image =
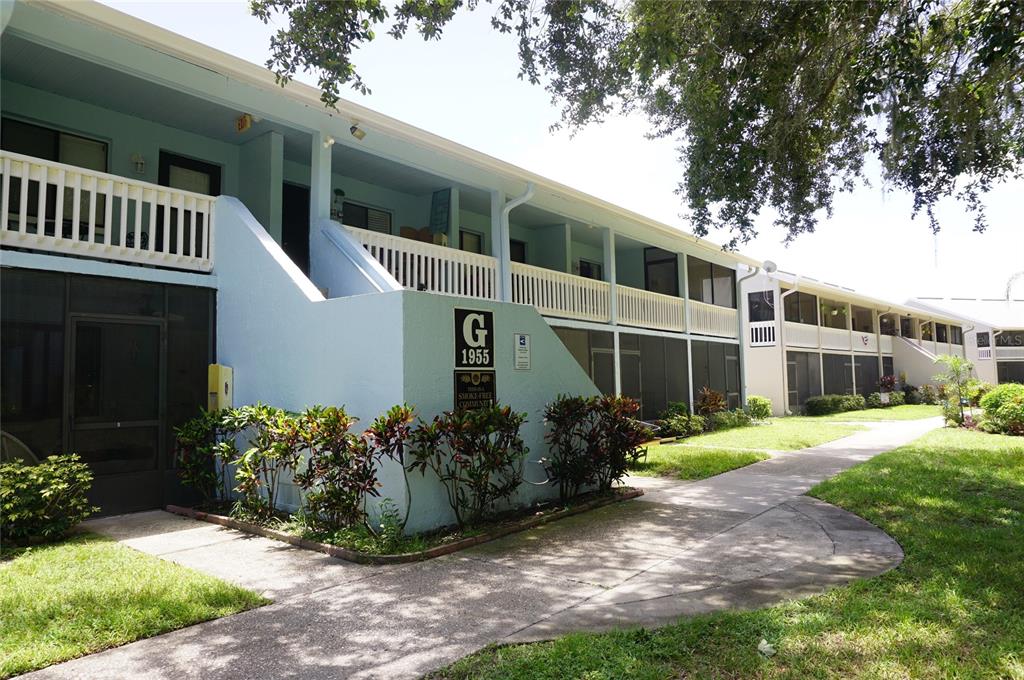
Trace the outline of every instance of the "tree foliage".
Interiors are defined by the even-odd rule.
[[[837,191],[849,191],[865,176],[865,162],[878,163],[883,183],[912,194],[914,215],[924,211],[933,230],[940,228],[934,212],[940,198],[954,196],[973,214],[978,232],[987,226],[981,196],[1000,180],[1021,177],[1024,157],[1024,5],[1018,0],[879,0],[856,2],[791,2],[783,0],[622,0],[489,0],[493,29],[517,37],[522,78],[545,84],[562,110],[562,122],[572,130],[618,112],[642,111],[652,122],[652,136],[675,140],[686,172],[678,188],[688,204],[693,230],[703,236],[716,227],[730,230],[732,247],[755,236],[755,217],[770,211],[789,240],[814,229],[821,211],[830,214]],[[374,39],[378,27],[397,39],[414,30],[425,39],[437,39],[458,12],[476,9],[479,0],[347,0],[343,1],[251,0],[252,12],[265,22],[282,13],[288,24],[273,36],[268,66],[285,82],[301,69],[317,73],[326,105],[335,106],[345,83],[364,93],[369,91],[351,59],[356,48]]]

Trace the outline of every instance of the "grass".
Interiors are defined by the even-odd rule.
[[[83,533],[61,543],[8,552],[0,563],[0,677],[5,678],[93,652],[263,605],[269,601],[257,594],[175,564],[139,552],[95,535]]]
[[[728,612],[698,617],[656,630],[635,629],[605,634],[576,634],[534,645],[490,647],[439,672],[438,678],[640,678],[740,677],[769,678],[917,678],[1024,678],[1024,591],[1021,569],[1024,559],[1024,439],[959,430],[937,430],[911,444],[879,456],[816,487],[811,494],[865,517],[895,537],[907,554],[902,566],[876,579],[859,581],[811,598],[751,612]],[[778,654],[768,659],[755,650],[762,637],[775,646]]]
[[[793,418],[817,422],[840,421],[839,422],[912,420],[942,416],[941,406],[920,404],[921,405],[903,405],[884,408],[869,409],[832,414],[824,416],[801,416]]]
[[[796,450],[818,445],[849,435],[863,428],[859,426],[823,422],[819,419],[786,417],[770,419],[767,423],[710,433],[689,438],[684,441],[688,445],[713,448],[724,447],[743,449]]]
[[[759,451],[691,447],[677,444],[649,445],[646,459],[632,468],[631,473],[646,476],[666,476],[684,480],[692,480],[703,479],[769,458],[769,454]]]

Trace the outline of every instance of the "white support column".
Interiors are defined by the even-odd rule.
[[[333,143],[333,138],[322,132],[312,132],[311,155],[310,198],[310,216],[311,224],[317,224],[321,219],[330,219],[331,187],[331,159]]]
[[[822,327],[821,320],[821,311],[822,301],[819,296],[815,296],[816,304],[817,345],[819,360],[819,370],[821,394],[825,395],[824,364],[821,337],[821,331]]]
[[[573,261],[572,248],[572,238],[571,225],[567,224],[563,225],[565,242],[565,252],[564,269],[563,271],[569,274],[575,274],[572,265]]]
[[[603,233],[603,266],[605,278],[609,283],[609,300],[610,322],[613,327],[613,356],[615,387],[615,394],[621,394],[621,368],[619,334],[617,327],[618,314],[617,307],[617,298],[615,242],[615,234],[610,228],[606,228]]]
[[[856,367],[856,360],[854,356],[852,326],[852,304],[848,302],[846,305],[846,325],[848,337],[849,349],[849,354],[851,361],[851,373],[853,390],[853,394],[857,394]]]
[[[682,261],[682,270],[679,275],[681,280],[681,288],[684,306],[684,326],[685,332],[689,335],[691,326],[690,323],[690,315],[691,309],[688,286],[688,255],[684,253],[681,255]],[[690,412],[693,413],[694,409],[693,364],[693,356],[692,339],[688,336],[686,341],[687,357],[687,373],[688,395]]]
[[[510,250],[503,232],[501,214],[506,201],[505,192],[493,189],[490,193],[491,217],[491,254],[497,261],[496,286],[496,299],[507,302],[512,301],[510,254]],[[459,244],[449,244],[455,247]],[[509,282],[506,290],[506,280]],[[508,271],[508,277],[504,276]]]

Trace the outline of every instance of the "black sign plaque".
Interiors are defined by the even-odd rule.
[[[454,376],[455,410],[473,410],[493,405],[497,402],[496,393],[495,371],[491,370],[478,371],[456,370]]]
[[[455,353],[455,369],[494,368],[494,328],[493,311],[454,308]]]

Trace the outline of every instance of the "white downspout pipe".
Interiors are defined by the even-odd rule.
[[[761,266],[755,266],[752,272],[737,281],[738,300],[739,312],[738,316],[739,324],[738,333],[739,341],[739,356],[741,372],[741,405],[745,406],[747,397],[747,381],[746,344],[749,339],[749,334],[744,331],[750,325],[747,316],[749,311],[746,302],[746,297],[743,292],[742,283],[758,275],[761,270]],[[688,300],[683,301],[688,305]],[[689,331],[689,325],[686,330]]]
[[[796,277],[794,284],[792,289],[781,294],[778,312],[781,315],[779,321],[779,335],[781,347],[783,387],[784,408],[784,412],[791,412],[791,408],[789,403],[788,378],[788,365],[785,333],[786,323],[784,315],[785,309],[785,298],[799,290],[800,277]]]
[[[499,246],[499,272],[501,280],[500,289],[500,299],[504,302],[512,302],[512,278],[510,254],[510,239],[509,218],[511,210],[528,201],[534,196],[535,186],[533,182],[528,182],[525,192],[521,195],[510,200],[502,207],[500,224],[501,232],[501,242]]]

